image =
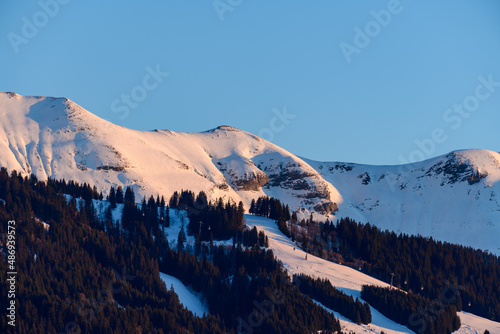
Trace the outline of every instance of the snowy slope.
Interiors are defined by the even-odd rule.
[[[179,280],[173,276],[162,273],[160,273],[160,277],[166,285],[167,289],[173,288],[175,292],[178,296],[181,303],[186,308],[191,311],[195,315],[199,317],[203,317],[204,313],[209,314],[207,307],[201,302],[200,297],[193,292],[189,289]]]
[[[500,254],[500,245],[498,241],[500,234],[500,194],[498,190],[500,175],[500,153],[483,150],[465,150],[413,164],[398,166],[376,166],[336,163],[324,163],[308,161],[316,170],[342,194],[344,201],[339,207],[339,215],[353,218],[359,221],[372,223],[381,228],[409,234],[418,234],[453,243],[466,245]]]
[[[299,249],[285,236],[279,230],[275,222],[269,219],[262,217],[250,215],[245,215],[245,219],[247,224],[250,228],[257,227],[258,231],[263,230],[269,239],[269,245],[278,259],[282,262],[285,268],[292,274],[296,274],[303,273],[315,277],[326,278],[337,288],[354,297],[360,298],[361,290],[362,285],[366,284],[387,287],[387,284],[351,268],[327,261],[309,254],[307,260],[305,260],[305,252]],[[358,325],[334,312],[335,316],[340,319],[341,325],[343,329],[357,333],[379,333],[383,331],[386,333],[414,333],[406,327],[393,322],[371,307],[372,317],[372,323],[368,325]],[[460,329],[454,333],[458,334],[483,333],[486,328],[492,333],[500,333],[500,323],[491,321],[468,313],[460,312],[459,315],[461,319],[462,325]]]
[[[469,313],[463,312],[459,312],[458,314],[461,320],[462,324],[459,330],[454,333],[461,334],[476,334],[478,333],[483,334],[485,330],[489,330],[490,334],[500,333],[500,323],[491,321],[474,315]]]
[[[335,219],[348,216],[362,222],[369,222],[384,229],[433,237],[440,240],[471,246],[500,254],[500,248],[497,240],[500,235],[500,195],[496,189],[500,178],[500,155],[495,152],[480,150],[459,151],[418,163],[401,166],[373,166],[332,162],[317,162],[301,158],[267,141],[246,132],[227,126],[223,126],[201,133],[182,133],[165,130],[137,131],[112,124],[94,115],[66,98],[38,97],[26,97],[11,93],[0,93],[0,166],[27,174],[32,173],[41,178],[64,178],[94,184],[106,194],[111,185],[132,186],[139,197],[159,194],[168,198],[175,190],[188,189],[198,192],[204,190],[211,199],[222,197],[244,202],[248,210],[251,200],[263,195],[276,197],[307,219],[312,211],[316,220]]]
[[[339,321],[343,332],[347,333],[366,334],[364,333],[370,334],[379,333],[383,332],[389,334],[410,333],[414,333],[414,332],[403,326],[396,324],[392,321],[382,316],[383,318],[379,317],[380,313],[372,308],[371,307],[372,316],[377,317],[377,321],[378,325],[371,323],[367,325],[354,323],[350,320],[339,314],[339,313],[332,310],[315,301],[319,305],[329,312],[333,314]]]
[[[316,206],[327,207],[341,200],[339,195],[331,191],[331,186],[312,168],[301,159],[275,145],[246,132],[225,125],[203,133],[179,133],[166,130],[136,131],[112,124],[92,114],[68,99],[45,97],[26,97],[11,93],[0,93],[0,166],[37,175],[41,180],[48,177],[69,179],[95,184],[99,190],[108,191],[111,185],[133,186],[140,197],[159,194],[169,197],[175,190],[190,189],[194,191],[205,191],[210,198],[232,198],[236,201],[243,200],[248,207],[251,200],[265,194],[285,199],[294,208],[312,209]]]
[[[348,267],[321,259],[308,253],[308,259],[305,260],[306,253],[294,245],[292,241],[282,234],[274,221],[263,217],[251,215],[245,215],[246,224],[250,228],[256,227],[264,232],[269,239],[269,245],[276,257],[283,262],[283,265],[291,275],[296,274],[303,273],[314,277],[327,278],[335,287],[349,295],[361,299],[361,291],[362,285],[374,285],[384,287],[388,287],[389,285],[379,280]],[[389,333],[414,333],[407,328],[391,321],[371,307],[372,317],[372,329],[376,326],[377,328],[390,329]],[[349,320],[342,318],[344,323]]]

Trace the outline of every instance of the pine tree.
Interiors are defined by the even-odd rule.
[[[184,252],[184,243],[186,240],[186,236],[184,230],[184,226],[183,224],[180,231],[179,231],[177,243],[177,250],[180,252]]]
[[[116,192],[116,202],[119,203],[124,203],[124,199],[123,188],[120,186],[118,186]]]
[[[237,214],[237,221],[238,225],[242,225],[237,228],[243,227],[244,213],[244,206],[242,201],[240,201],[238,205]]]
[[[135,196],[134,192],[131,187],[127,187],[125,193],[125,197],[124,199],[125,203],[135,204]]]
[[[177,191],[175,191],[173,195],[171,197],[169,203],[169,207],[176,208],[178,207],[179,203],[179,195]]]
[[[108,201],[109,201],[112,209],[116,208],[117,201],[116,196],[116,192],[114,187],[112,186],[110,189],[110,193],[108,197]]]
[[[255,199],[252,199],[249,211],[249,213],[254,214],[256,209],[256,204]]]
[[[169,207],[166,207],[165,213],[164,224],[165,227],[170,227],[170,212]]]
[[[195,248],[195,254],[198,258],[199,254],[200,256],[202,244],[201,243],[200,236],[198,235],[196,235]]]

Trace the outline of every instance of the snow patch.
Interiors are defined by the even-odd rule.
[[[195,293],[190,289],[185,286],[182,282],[173,276],[165,274],[160,272],[160,277],[166,285],[169,290],[173,288],[183,306],[189,310],[195,315],[202,318],[205,314],[209,314],[208,308],[201,302],[199,294]]]

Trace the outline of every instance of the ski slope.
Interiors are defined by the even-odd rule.
[[[290,274],[296,274],[303,273],[315,277],[326,278],[338,289],[354,297],[360,298],[362,285],[369,284],[387,288],[388,284],[348,267],[324,260],[308,253],[308,260],[304,260],[306,253],[300,249],[289,239],[280,232],[274,221],[263,217],[252,215],[245,215],[245,220],[248,228],[256,227],[260,231],[264,231],[269,240],[269,245],[275,255],[283,264]],[[320,305],[334,314],[341,324],[343,331],[363,334],[368,333],[379,333],[383,331],[388,334],[407,333],[414,333],[407,328],[388,319],[371,306],[372,323],[365,325],[359,325],[352,322],[338,313]],[[181,303],[196,315],[203,316],[203,312],[208,314],[208,310],[200,300],[200,296],[185,287],[181,281],[174,277],[161,273],[161,278],[170,290],[171,284],[178,295]],[[496,322],[465,312],[458,312],[461,322],[461,328],[454,334],[483,334],[486,328],[493,334],[500,334],[500,323]],[[174,209],[170,209],[170,227],[165,229],[165,233],[171,247],[175,247],[177,240],[177,236],[181,228],[189,223],[186,211]],[[109,205],[108,201],[93,200],[98,216],[103,218]],[[112,212],[113,220],[121,219],[123,210],[123,204],[118,204]],[[193,236],[187,236],[186,248],[191,248],[195,245]],[[232,245],[232,240],[226,241],[216,241],[215,244],[222,245]],[[83,203],[83,199],[77,199],[78,204]],[[69,202],[72,196],[66,196]]]
[[[293,275],[303,273],[310,276],[324,278],[328,279],[336,288],[355,298],[361,299],[361,291],[362,285],[374,285],[384,287],[388,287],[389,285],[381,281],[348,267],[333,263],[314,256],[305,252],[300,249],[288,238],[281,233],[277,227],[274,221],[263,217],[251,215],[245,215],[246,224],[250,228],[256,227],[264,232],[269,239],[269,246],[273,251],[276,257],[281,261],[288,272]],[[402,333],[414,333],[407,328],[388,319],[371,307],[372,317],[372,323],[365,326],[357,326],[359,331],[362,328],[368,330],[376,331],[377,328],[391,334]],[[341,316],[341,323],[346,328],[351,327],[352,322]],[[307,261],[304,259],[307,253]]]
[[[500,323],[488,320],[469,313],[463,312],[458,313],[462,322],[461,328],[454,333],[467,334],[483,334],[485,329],[489,330],[490,334],[500,334]]]
[[[388,284],[348,267],[341,265],[307,254],[307,260],[305,260],[306,253],[297,247],[291,240],[281,233],[274,221],[267,218],[253,215],[245,215],[246,224],[250,228],[256,227],[259,231],[263,231],[269,239],[269,246],[290,274],[298,274],[303,273],[310,276],[328,279],[336,288],[354,297],[360,298],[362,285],[369,284],[387,288]],[[390,334],[403,333],[414,333],[406,327],[396,323],[381,314],[370,306],[372,314],[372,323],[368,325],[358,325],[334,312],[336,316],[340,321],[343,329],[357,333],[379,333],[383,331]],[[486,328],[492,333],[500,333],[500,324],[468,313],[460,312],[459,314],[462,324],[461,328],[454,333],[458,334],[483,333]]]

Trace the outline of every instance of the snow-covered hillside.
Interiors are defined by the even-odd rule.
[[[248,227],[264,231],[269,240],[269,245],[278,259],[291,274],[298,274],[303,273],[310,276],[328,279],[335,287],[354,297],[360,298],[362,285],[375,285],[387,288],[388,284],[348,267],[324,260],[309,254],[306,261],[305,253],[280,232],[275,222],[266,218],[246,214],[245,219]],[[379,333],[383,332],[388,334],[409,333],[414,333],[406,327],[396,323],[387,318],[371,306],[372,318],[372,323],[365,325],[356,324],[334,312],[336,317],[339,318],[342,327],[345,332],[364,333]],[[460,312],[461,328],[455,334],[483,333],[487,329],[492,333],[500,333],[500,323],[491,321],[465,312]]]
[[[294,208],[327,208],[342,198],[336,193],[331,191],[331,186],[312,168],[301,159],[269,142],[243,131],[225,125],[203,133],[181,133],[165,130],[137,131],[112,124],[92,114],[68,99],[47,97],[26,97],[11,93],[0,93],[0,116],[2,120],[0,132],[0,165],[9,169],[37,175],[41,180],[48,177],[69,179],[95,184],[99,190],[107,192],[111,185],[132,186],[141,197],[159,194],[169,196],[175,191],[186,189],[197,191],[205,191],[210,198],[232,198],[236,201],[243,200],[248,207],[251,200],[265,194],[284,199]]]
[[[500,254],[500,193],[498,189],[500,177],[500,153],[484,150],[465,150],[417,163],[398,166],[375,166],[352,164],[306,161],[313,167],[342,194],[344,201],[339,207],[339,215],[348,216],[362,222],[370,222],[383,229],[410,234],[418,234],[458,244],[466,245]]]
[[[200,296],[188,288],[178,279],[173,276],[164,273],[160,273],[160,278],[165,284],[168,290],[173,289],[178,296],[180,301],[184,307],[191,311],[195,315],[202,318],[205,314],[209,314],[208,308],[202,302]]]
[[[299,217],[308,217],[313,211],[315,219],[334,219],[348,216],[362,222],[369,222],[385,229],[433,237],[442,240],[488,250],[500,255],[500,249],[497,240],[500,235],[500,196],[496,187],[500,179],[500,154],[482,150],[461,151],[415,164],[400,166],[374,166],[340,163],[319,162],[303,159],[265,140],[243,131],[225,125],[202,133],[182,133],[165,130],[137,131],[115,125],[96,116],[66,98],[38,97],[26,97],[11,93],[0,93],[0,166],[27,174],[34,173],[39,179],[54,178],[91,183],[106,194],[111,185],[132,186],[139,196],[162,195],[168,198],[175,190],[188,189],[198,192],[204,190],[211,199],[222,197],[244,202],[247,210],[252,199],[266,194],[277,198],[299,212]]]

